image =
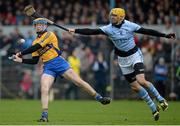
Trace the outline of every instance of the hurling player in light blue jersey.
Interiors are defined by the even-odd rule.
[[[71,33],[77,33],[85,35],[95,35],[102,34],[108,36],[112,41],[114,45],[115,49],[115,53],[118,57],[118,62],[123,74],[128,82],[129,82],[131,87],[139,96],[141,98],[145,101],[150,108],[152,112],[153,116],[156,121],[159,119],[159,111],[160,107],[164,110],[168,109],[168,104],[166,100],[162,97],[153,85],[153,84],[145,79],[144,71],[143,56],[140,50],[136,45],[134,41],[134,33],[138,33],[155,36],[160,37],[170,38],[174,39],[175,38],[175,34],[174,33],[166,34],[150,29],[146,29],[135,23],[125,20],[125,10],[121,8],[113,8],[110,13],[110,24],[101,27],[96,29],[91,29],[87,28],[81,29],[69,29],[70,34]],[[156,98],[160,105],[156,105],[152,100],[148,93],[148,92]]]

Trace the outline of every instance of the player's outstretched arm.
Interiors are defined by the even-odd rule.
[[[74,34],[75,33],[81,34],[84,35],[95,35],[104,34],[102,35],[106,34],[100,29],[93,29],[85,28],[83,29],[69,29],[69,32]]]
[[[165,34],[158,31],[151,29],[147,29],[142,27],[138,30],[134,32],[137,33],[139,33],[149,35],[160,37],[164,37],[172,39],[175,39],[176,35],[175,37],[175,33],[173,33]]]

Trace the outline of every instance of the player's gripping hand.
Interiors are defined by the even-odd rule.
[[[68,29],[68,32],[72,34],[75,34],[75,29]]]
[[[22,57],[18,56],[20,54],[16,53],[16,55],[13,55],[13,61],[17,62],[22,63]]]
[[[176,37],[175,33],[168,33],[170,34],[166,34],[166,38],[173,39],[177,38]]]
[[[22,56],[21,52],[19,52],[15,54],[17,55],[15,56],[21,57],[22,57]]]

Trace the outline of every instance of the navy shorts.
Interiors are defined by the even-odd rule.
[[[51,75],[56,78],[57,76],[61,76],[64,72],[68,70],[70,67],[69,63],[63,58],[59,56],[51,60],[44,63],[44,67],[42,68],[44,68],[43,73],[44,75],[44,73],[50,75]]]

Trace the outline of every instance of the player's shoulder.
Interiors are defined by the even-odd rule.
[[[112,27],[112,24],[110,23],[106,25],[103,25],[107,27]]]
[[[47,31],[46,35],[49,36],[56,37],[56,34],[55,33],[51,31]]]
[[[112,28],[112,24],[110,22],[109,24],[101,26],[100,29],[103,30],[107,30],[111,28]]]
[[[126,25],[137,24],[128,20],[124,20],[124,22]]]
[[[125,22],[123,26],[124,27],[125,27],[132,30],[133,31],[135,31],[141,28],[142,27],[138,24],[127,20],[123,21]]]
[[[43,40],[49,39],[56,36],[55,35],[52,31],[47,31],[45,32],[44,32],[40,38]]]
[[[140,25],[138,24],[137,23],[126,20],[125,19],[125,24],[130,25]]]
[[[47,31],[47,34],[54,35],[55,35],[55,33],[51,31]]]
[[[105,26],[105,27],[110,28],[112,27],[112,24],[110,23],[106,25]]]

